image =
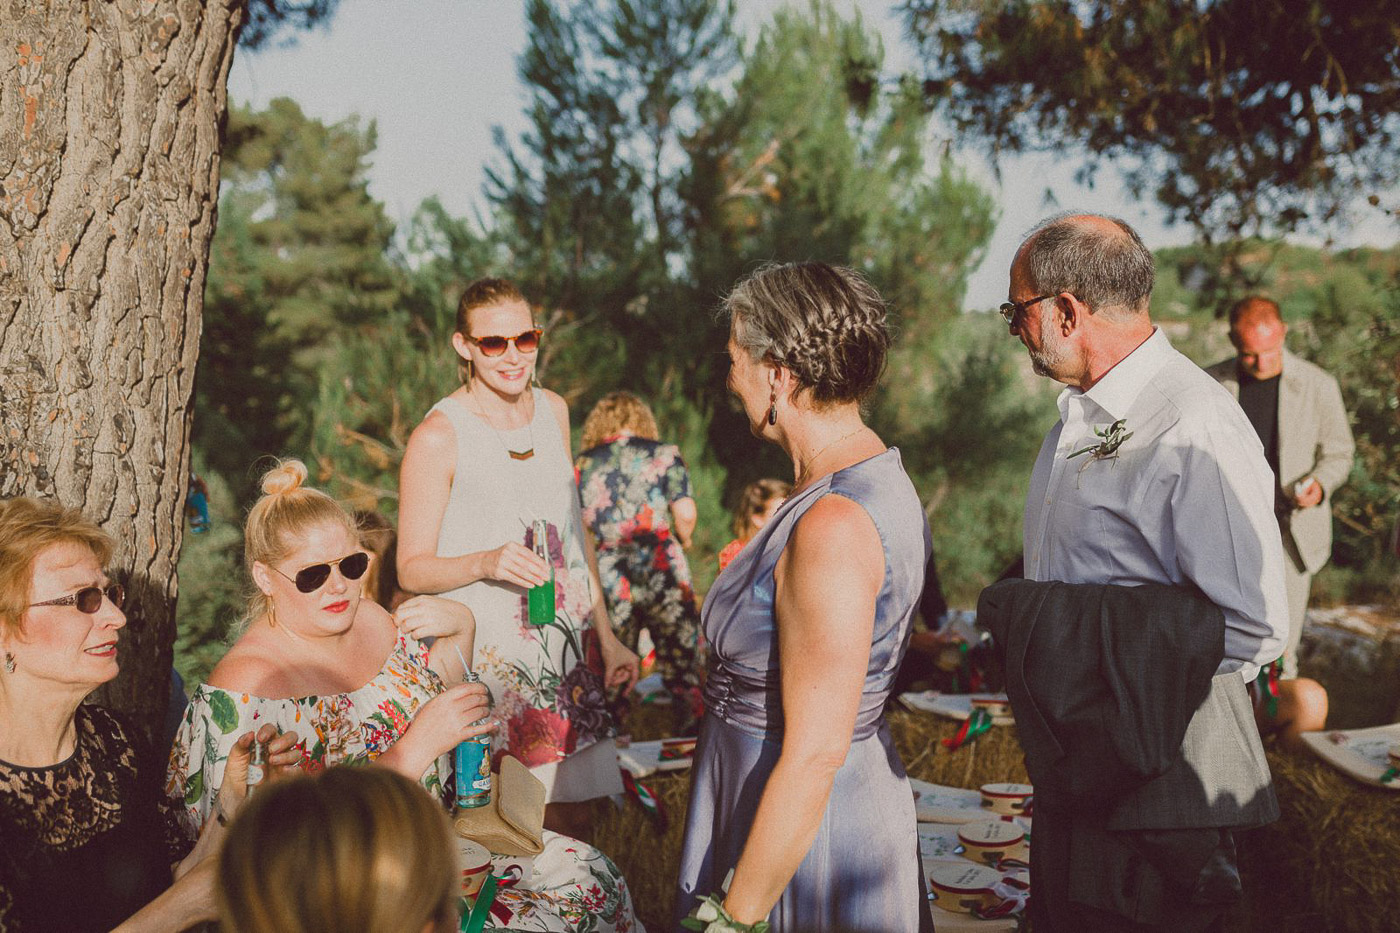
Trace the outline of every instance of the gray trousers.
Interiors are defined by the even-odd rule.
[[[1284,571],[1286,594],[1289,613],[1289,631],[1283,659],[1283,679],[1296,678],[1298,674],[1297,651],[1300,643],[1310,591],[1312,574],[1308,572],[1290,537],[1284,535]]]

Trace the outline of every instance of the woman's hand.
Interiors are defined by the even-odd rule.
[[[230,749],[215,806],[215,814],[222,814],[225,820],[231,819],[246,797],[248,771],[252,755],[251,750],[254,738],[267,746],[265,780],[273,780],[298,767],[302,759],[299,735],[293,731],[279,733],[276,724],[266,723],[257,730],[246,732],[238,738]]]
[[[517,542],[508,542],[500,547],[484,553],[484,578],[513,584],[527,589],[547,582],[549,578],[549,569],[545,561],[530,549]]]
[[[640,662],[637,654],[624,646],[611,630],[601,627],[597,627],[600,648],[604,669],[604,680],[606,687],[611,688],[625,685],[623,693],[630,692],[638,679]]]
[[[454,637],[463,634],[475,634],[475,619],[470,609],[460,602],[436,596],[420,595],[405,601],[393,613],[393,618],[400,631],[422,641],[426,638]]]
[[[490,712],[488,689],[481,683],[462,683],[446,689],[417,711],[407,731],[389,751],[393,751],[406,743],[411,743],[409,749],[401,754],[407,755],[411,770],[421,762],[423,767],[410,777],[417,781],[434,759],[452,749],[462,741],[493,731],[496,727],[495,722],[477,723]]]

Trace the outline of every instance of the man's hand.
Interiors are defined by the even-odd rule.
[[[1315,477],[1308,477],[1294,484],[1292,497],[1296,508],[1301,509],[1309,508],[1320,504],[1323,499],[1323,490],[1321,485]]]

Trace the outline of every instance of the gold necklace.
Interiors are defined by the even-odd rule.
[[[863,430],[866,426],[862,424],[861,425],[837,439],[829,443],[819,450],[816,454],[809,458],[807,465],[799,476],[795,486],[802,489],[807,480],[807,474],[813,464],[817,461],[820,456],[833,447]]]
[[[485,407],[474,392],[475,381],[469,390],[481,416],[497,437],[510,459],[518,461],[528,460],[534,456],[533,429],[533,404],[528,423],[530,441],[527,449],[520,451],[513,450],[507,445],[503,436],[493,423]]]

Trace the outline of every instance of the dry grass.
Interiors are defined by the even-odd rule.
[[[620,811],[606,800],[595,804],[595,844],[617,864],[626,878],[641,922],[653,933],[669,930],[690,781],[688,771],[651,775],[642,782],[653,791],[670,818],[665,833],[631,800]],[[973,788],[992,781],[1023,781],[1027,778],[1013,727],[997,727],[960,750],[948,750],[937,740],[955,733],[958,723],[930,715],[894,709],[887,718],[899,752],[911,776],[937,783]],[[637,741],[664,736],[670,721],[666,707],[642,706],[634,710],[629,723],[632,736]]]
[[[1268,754],[1281,811],[1280,821],[1251,833],[1241,857],[1249,900],[1248,919],[1234,928],[1251,933],[1386,933],[1396,930],[1395,909],[1400,891],[1400,797],[1393,791],[1371,787],[1350,779],[1310,754],[1294,755],[1271,749]]]

